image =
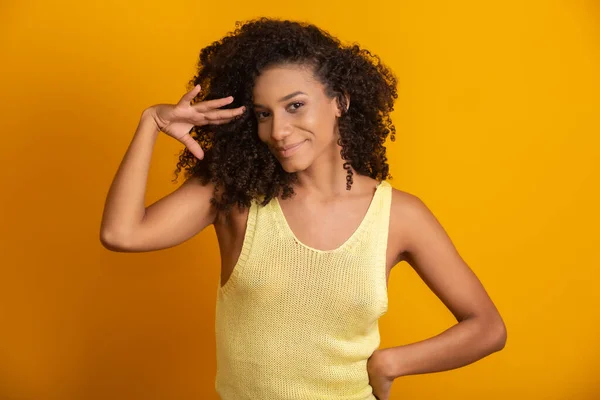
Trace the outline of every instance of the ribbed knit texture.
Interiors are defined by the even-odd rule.
[[[345,243],[333,250],[322,251],[305,245],[299,241],[289,227],[276,197],[264,208],[253,202],[250,209],[242,250],[231,276],[222,288],[219,281],[216,308],[216,334],[217,368],[215,388],[222,400],[251,400],[318,399],[355,400],[374,399],[366,368],[367,360],[380,345],[378,319],[387,312],[386,254],[392,187],[383,180],[378,186],[365,216],[357,229]]]

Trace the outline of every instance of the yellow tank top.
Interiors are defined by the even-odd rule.
[[[222,400],[251,400],[318,399],[357,400],[376,399],[369,384],[366,361],[380,345],[378,319],[387,312],[386,254],[392,187],[388,182],[382,181],[378,185],[368,209],[358,228],[345,243],[333,250],[322,251],[305,245],[299,241],[289,227],[276,197],[263,208],[254,201],[250,207],[241,253],[230,277],[222,288],[219,283],[216,306],[216,336],[217,368],[215,388]]]

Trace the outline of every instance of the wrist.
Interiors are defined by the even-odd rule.
[[[403,360],[403,356],[400,354],[402,350],[402,346],[397,346],[399,347],[394,347],[382,349],[382,360],[383,368],[385,376],[391,379],[395,379],[400,377],[405,374],[402,364]]]
[[[156,112],[154,108],[154,105],[143,110],[140,120],[140,125],[149,126],[153,127],[156,131],[155,133],[158,134],[161,130],[156,120]]]
[[[369,359],[367,365],[368,370],[374,374],[378,376],[384,377],[388,379],[394,379],[395,368],[393,352],[391,352],[391,348],[376,349]]]

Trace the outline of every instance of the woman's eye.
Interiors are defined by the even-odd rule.
[[[269,114],[264,112],[263,112],[260,112],[256,113],[257,118],[260,119],[264,118],[265,116],[262,114]]]
[[[288,109],[294,112],[304,105],[304,103],[302,102],[293,102],[295,103],[291,103],[288,105]],[[260,111],[255,113],[258,120],[262,120],[266,118],[270,115],[268,112]]]
[[[302,102],[293,102],[295,103],[291,103],[290,106],[298,106],[293,108],[291,109],[295,111],[299,108],[304,105]]]

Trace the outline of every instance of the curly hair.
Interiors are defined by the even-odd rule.
[[[346,46],[327,32],[311,24],[286,20],[259,18],[245,23],[236,22],[236,29],[201,50],[196,75],[188,83],[189,89],[199,83],[203,89],[193,102],[233,96],[235,101],[222,108],[235,108],[244,105],[247,110],[252,110],[253,86],[261,71],[268,67],[294,64],[312,66],[314,76],[324,86],[326,95],[331,99],[337,97],[341,115],[338,119],[340,137],[338,141],[347,174],[347,190],[352,186],[352,169],[358,173],[379,180],[390,178],[384,143],[389,134],[394,142],[395,128],[390,117],[397,94],[395,76],[376,56],[355,44]],[[253,198],[265,205],[274,197],[288,198],[294,194],[293,185],[297,180],[296,174],[285,171],[266,145],[259,139],[257,121],[253,112],[246,112],[227,124],[196,126],[189,132],[205,152],[205,157],[200,161],[185,147],[180,154],[174,180],[184,168],[186,177],[197,176],[205,184],[212,181],[216,189],[211,202],[218,210],[228,213],[233,205],[243,208],[249,207]],[[349,96],[352,106],[348,108],[345,95]]]

